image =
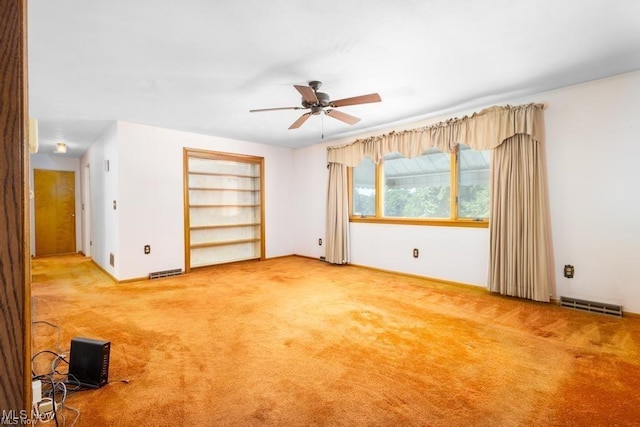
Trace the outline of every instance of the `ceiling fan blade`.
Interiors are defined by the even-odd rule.
[[[331,101],[331,106],[336,107],[369,103],[381,102],[381,96],[377,93],[373,93],[365,95],[359,96],[337,100]]]
[[[248,111],[253,112],[260,112],[267,111],[286,110],[292,110],[305,109],[301,107],[275,107],[277,108],[273,108],[253,109]]]
[[[326,111],[328,112],[325,113],[331,117],[344,122],[348,124],[352,125],[360,121],[362,119],[345,113],[334,109]]]
[[[311,112],[308,112],[299,117],[288,129],[296,129],[300,127],[311,115]]]
[[[311,87],[307,86],[295,85],[294,86],[302,96],[304,100],[305,101],[311,104],[315,104],[318,103],[318,99],[314,91]]]

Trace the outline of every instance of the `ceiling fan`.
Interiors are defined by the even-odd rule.
[[[294,107],[282,107],[258,109],[249,110],[252,112],[257,112],[281,110],[302,110],[309,109],[310,111],[305,113],[292,124],[288,129],[297,129],[312,115],[318,115],[322,113],[351,125],[360,121],[360,118],[345,113],[335,109],[339,107],[369,103],[380,102],[381,98],[379,94],[375,93],[331,101],[329,95],[318,91],[322,84],[320,81],[310,81],[308,86],[294,85],[294,87],[302,96],[302,106]]]

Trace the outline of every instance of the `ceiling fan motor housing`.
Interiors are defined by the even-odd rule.
[[[313,103],[306,101],[303,97],[302,102],[302,106],[305,108],[310,108],[315,106],[326,107],[330,105],[330,98],[328,94],[320,92],[315,92],[316,98],[317,96],[318,101],[317,103]]]

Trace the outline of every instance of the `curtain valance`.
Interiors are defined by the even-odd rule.
[[[507,139],[519,134],[529,135],[535,140],[542,142],[544,133],[542,116],[544,106],[540,104],[527,104],[518,106],[494,106],[468,116],[452,119],[432,125],[398,132],[393,132],[358,140],[346,145],[335,147],[328,147],[328,162],[343,164],[350,167],[355,167],[366,157],[378,163],[384,155],[394,152],[398,152],[408,159],[420,156],[427,150],[434,147],[445,153],[451,152],[459,142],[477,150],[494,149]]]

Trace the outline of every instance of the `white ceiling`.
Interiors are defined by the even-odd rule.
[[[640,0],[322,0],[29,0],[29,81],[30,115],[39,121],[40,152],[51,153],[56,142],[67,142],[70,156],[78,157],[115,119],[223,137],[298,148],[320,142],[323,131],[326,141],[394,124],[501,101],[590,80],[640,69]],[[309,80],[322,80],[323,88],[334,100],[378,91],[383,102],[339,108],[363,119],[353,127],[326,116],[313,116],[298,130],[287,129],[305,111],[248,112],[254,108],[299,106],[301,97],[292,84],[307,84]]]

